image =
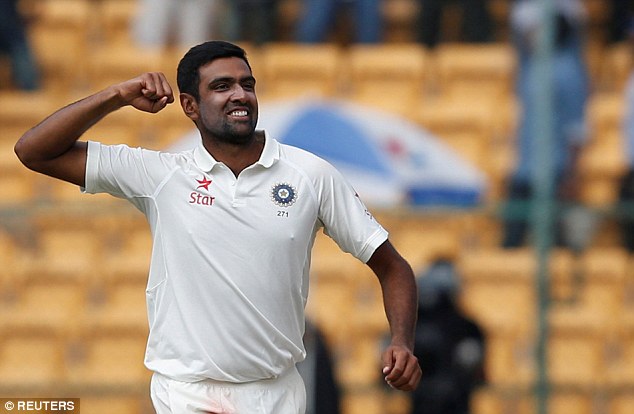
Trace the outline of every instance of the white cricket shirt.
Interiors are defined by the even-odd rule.
[[[85,191],[89,193],[103,192],[127,199],[147,216],[153,236],[153,249],[146,295],[150,330],[145,360],[147,368],[177,380],[194,381],[209,378],[222,381],[243,382],[275,377],[304,358],[305,352],[302,340],[311,251],[316,233],[321,227],[345,251],[365,262],[387,238],[387,232],[373,219],[348,183],[329,163],[303,150],[285,145],[267,136],[264,149],[259,161],[246,169],[236,178],[227,166],[213,159],[201,144],[195,149],[179,153],[157,152],[123,145],[109,146],[89,141]]]

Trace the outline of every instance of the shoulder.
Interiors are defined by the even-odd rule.
[[[106,144],[94,141],[88,141],[89,151],[98,151],[102,153],[107,153],[124,155],[128,154],[140,157],[153,157],[167,159],[185,159],[193,157],[193,150],[173,151],[152,149],[141,147],[132,147],[126,144]]]
[[[339,174],[336,168],[329,162],[313,153],[297,147],[279,142],[280,154],[280,161],[293,165],[311,175],[316,175],[320,176],[325,175]]]
[[[143,165],[146,167],[161,167],[170,169],[180,165],[185,165],[190,163],[193,159],[193,150],[188,150],[176,152],[172,152],[145,148],[141,147],[131,147],[125,144],[110,145],[92,141],[89,141],[88,146],[89,154],[98,154],[99,159],[119,164],[121,163]]]

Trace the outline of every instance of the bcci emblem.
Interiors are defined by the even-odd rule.
[[[292,205],[296,201],[297,197],[296,191],[294,187],[287,183],[281,183],[273,186],[271,193],[271,198],[273,202],[277,205],[281,207],[288,207]]]

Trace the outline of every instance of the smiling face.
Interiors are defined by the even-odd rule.
[[[200,68],[199,98],[197,102],[191,95],[181,96],[181,100],[186,113],[196,124],[203,138],[236,145],[243,145],[252,142],[258,117],[258,104],[255,92],[255,80],[245,60],[235,57],[216,59]]]

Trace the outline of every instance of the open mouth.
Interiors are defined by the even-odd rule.
[[[229,113],[230,116],[239,117],[244,117],[248,116],[248,111],[244,109],[237,109],[230,112]]]

